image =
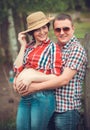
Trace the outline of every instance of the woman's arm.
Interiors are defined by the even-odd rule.
[[[18,35],[18,40],[20,43],[21,47],[18,55],[14,63],[14,65],[18,68],[22,65],[24,53],[26,46],[27,42],[26,44],[26,38],[25,34],[22,33],[24,32],[20,32]]]

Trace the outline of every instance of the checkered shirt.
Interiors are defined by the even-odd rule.
[[[69,84],[61,87],[57,89],[56,90],[56,103],[57,101],[56,108],[56,112],[63,112],[74,109],[80,110],[81,108],[81,103],[82,89],[82,85],[84,78],[85,74],[85,70],[87,61],[87,57],[84,49],[80,44],[76,38],[74,35],[69,42],[62,48],[62,73],[65,67],[69,67],[69,68],[77,70],[77,74],[74,76],[72,80],[70,80]]]

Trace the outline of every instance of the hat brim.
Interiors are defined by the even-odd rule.
[[[24,31],[22,32],[25,33],[26,33],[37,29],[45,25],[55,19],[53,18],[55,17],[51,17],[49,18],[44,20],[37,23],[37,25],[31,27],[31,28]]]

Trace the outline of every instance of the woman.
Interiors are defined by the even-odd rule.
[[[50,22],[54,18],[47,17],[43,12],[39,11],[29,15],[27,18],[27,24],[28,28],[27,30],[20,33],[19,32],[18,39],[21,45],[21,48],[19,53],[14,64],[14,69],[16,73],[16,76],[14,82],[14,87],[18,92],[20,95],[20,91],[26,89],[25,87],[27,87],[27,90],[31,82],[40,82],[45,81],[53,77],[51,76],[55,76],[51,74],[60,75],[61,59],[60,47],[56,44],[51,41],[48,37]],[[25,96],[21,96],[20,102],[18,107],[17,118],[17,130],[46,130],[47,128],[48,123],[55,109],[55,103],[54,90],[49,90],[45,91],[37,92],[37,93]],[[33,37],[31,42],[27,44],[26,39],[26,33]],[[27,75],[24,74],[28,73],[27,74]],[[47,75],[50,74],[52,75]]]

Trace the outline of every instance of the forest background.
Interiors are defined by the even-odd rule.
[[[53,0],[43,0],[45,1],[39,0],[28,0],[24,1],[20,0],[4,0],[0,1],[0,61],[3,62],[12,63],[15,59],[19,50],[19,44],[17,38],[18,33],[21,31],[26,29],[26,19],[27,15],[33,12],[38,11],[40,10],[45,12],[48,15],[55,15],[62,12],[71,14],[75,22],[75,26],[76,28],[75,33],[78,38],[83,38],[86,32],[90,32],[90,11],[90,4],[89,0],[57,0],[59,1]],[[51,29],[50,36],[53,38],[51,39],[55,39],[55,37],[52,30]],[[3,55],[3,59],[2,57]]]
[[[27,15],[33,12],[40,11],[40,10],[45,12],[48,15],[56,15],[59,13],[67,13],[71,15],[75,23],[75,35],[79,38],[84,38],[84,37],[86,33],[90,33],[90,0],[44,0],[19,0],[4,0],[0,1],[0,72],[2,72],[4,72],[0,73],[0,83],[3,81],[4,83],[5,81],[6,79],[6,85],[2,83],[2,85],[0,84],[0,89],[1,87],[0,96],[0,130],[14,130],[15,128],[15,123],[16,111],[18,103],[19,96],[17,94],[13,93],[13,90],[11,90],[10,86],[12,86],[12,84],[9,80],[10,73],[9,73],[12,69],[12,65],[18,53],[20,46],[18,42],[17,37],[19,32],[26,29],[27,25],[26,24],[26,19]],[[53,31],[52,27],[49,34],[52,40],[56,41]],[[8,86],[7,88],[5,87]],[[3,74],[4,73],[4,76],[3,75]]]

